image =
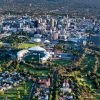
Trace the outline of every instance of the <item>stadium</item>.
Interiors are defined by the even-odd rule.
[[[17,54],[17,58],[19,62],[24,61],[29,61],[29,60],[33,61],[37,61],[43,63],[45,63],[49,58],[50,60],[51,56],[49,52],[48,52],[43,48],[39,46],[35,46],[24,50],[19,51]]]

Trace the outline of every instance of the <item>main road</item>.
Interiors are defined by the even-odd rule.
[[[28,100],[32,100],[32,97],[34,92],[36,88],[37,83],[37,79],[34,84],[33,82],[32,88],[28,99]]]
[[[58,70],[59,69],[55,68],[53,74],[53,91],[52,96],[52,100],[56,100],[56,85],[58,78]]]

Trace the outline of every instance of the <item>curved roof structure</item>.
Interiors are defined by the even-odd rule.
[[[50,41],[49,40],[45,40],[44,43],[50,43]]]
[[[39,46],[35,46],[28,49],[30,51],[47,51],[45,49]]]
[[[29,50],[22,50],[18,52],[17,51],[17,56],[21,56],[20,57],[29,52],[27,51]]]
[[[49,59],[51,56],[49,52],[48,52],[43,48],[39,46],[36,46],[32,47],[28,49],[19,51],[17,54],[18,60],[21,61],[24,56],[28,54],[27,53],[31,52],[30,53],[32,52],[30,51],[38,51],[36,52],[41,51],[39,52],[43,51],[44,55],[42,58],[40,58],[41,61],[45,61]]]
[[[36,42],[41,42],[41,39],[39,38],[34,38],[33,41]]]

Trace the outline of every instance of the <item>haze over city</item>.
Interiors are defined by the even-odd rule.
[[[100,12],[100,0],[0,0],[0,9],[1,7],[0,12],[2,13],[6,12],[19,13],[24,13],[22,12],[28,13],[26,12],[36,13],[40,14],[40,13],[44,14],[45,13],[50,13],[65,14],[69,12],[76,12],[81,14],[84,15],[89,12],[89,14],[93,15],[97,14],[97,16]]]

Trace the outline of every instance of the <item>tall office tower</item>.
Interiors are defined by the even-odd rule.
[[[75,24],[74,29],[77,30],[77,19],[75,17]]]
[[[38,20],[34,21],[34,27],[37,28],[38,28],[39,24],[38,26]]]
[[[57,26],[58,21],[56,19],[55,22],[55,26]]]
[[[1,26],[4,22],[4,17],[2,16],[0,20],[0,21]]]
[[[95,18],[93,23],[95,24],[93,25],[96,25],[97,19],[98,18]]]
[[[64,16],[63,20],[63,24],[67,24],[67,20],[66,22],[67,18]]]
[[[42,23],[43,21],[43,20],[40,16],[39,23]]]
[[[29,6],[29,12],[31,12],[32,7],[32,3],[30,3]]]
[[[54,27],[55,25],[55,19],[53,17],[51,20],[51,27]]]
[[[53,34],[52,32],[52,36],[53,40],[57,40],[59,35],[58,32],[54,32]]]
[[[83,21],[87,20],[85,19],[87,18],[83,17]]]
[[[69,16],[67,14],[66,20],[68,24],[69,21]]]
[[[70,26],[69,16],[67,14],[66,23],[66,29],[67,31]]]
[[[22,28],[23,27],[23,23],[20,23],[20,28]]]
[[[41,22],[42,24],[42,20],[41,16],[38,20],[39,25]]]

